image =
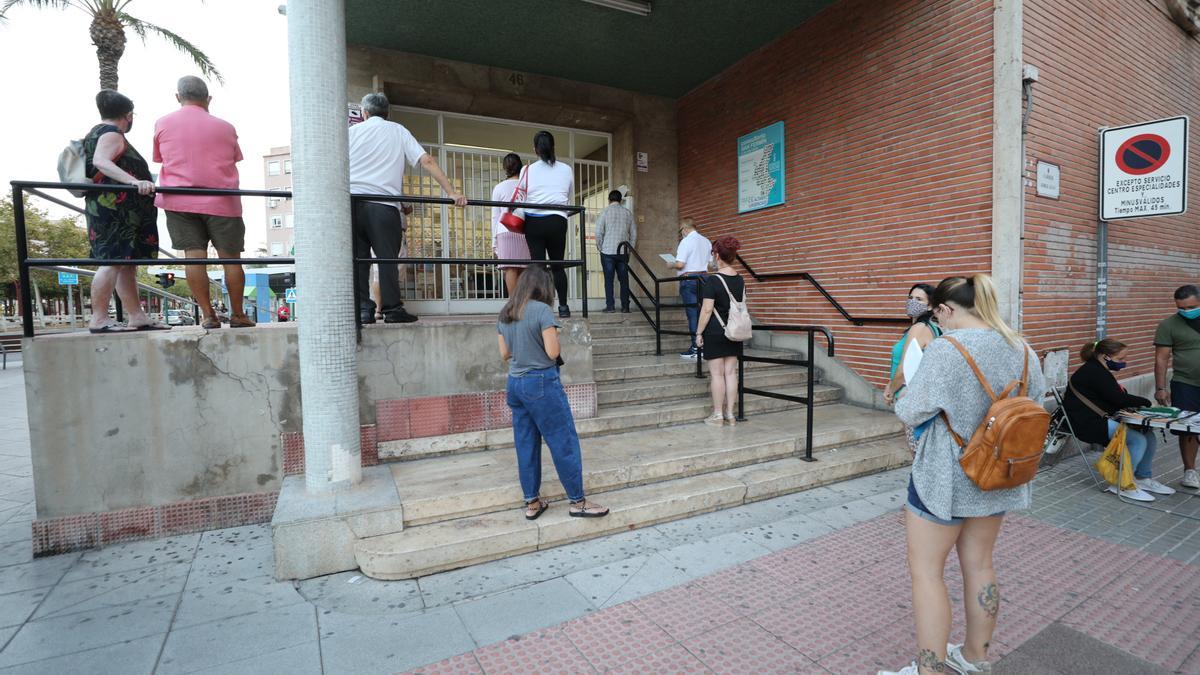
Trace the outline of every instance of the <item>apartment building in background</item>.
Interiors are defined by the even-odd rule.
[[[292,255],[295,238],[294,221],[292,201],[284,197],[272,198],[265,199],[266,219],[266,229],[265,236],[267,255],[274,257],[284,257]],[[292,162],[290,146],[272,147],[270,152],[262,157],[266,189],[278,191],[290,191],[292,186]]]

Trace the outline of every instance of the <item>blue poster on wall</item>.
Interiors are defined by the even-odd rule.
[[[779,122],[738,138],[738,212],[743,213],[782,204],[785,200],[785,174],[783,157],[784,145],[784,122]]]

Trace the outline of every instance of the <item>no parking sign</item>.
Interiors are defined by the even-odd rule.
[[[1157,121],[1104,129],[1100,133],[1100,185],[1101,189],[1100,220],[1110,220],[1180,214],[1186,211],[1187,179],[1187,147],[1188,117],[1176,117]]]

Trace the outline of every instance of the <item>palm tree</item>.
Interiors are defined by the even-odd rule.
[[[82,10],[91,17],[90,35],[96,50],[99,67],[101,88],[117,90],[118,86],[118,65],[126,46],[126,27],[134,31],[144,42],[150,32],[157,35],[191,58],[203,75],[210,76],[223,84],[223,78],[207,55],[192,43],[170,30],[134,17],[125,11],[133,0],[5,0],[0,10],[0,21],[5,20],[10,9],[17,6],[26,5],[38,8],[66,9],[72,7]]]

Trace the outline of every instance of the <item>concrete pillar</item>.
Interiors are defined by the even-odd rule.
[[[1001,315],[1010,325],[1019,330],[1021,321],[1020,296],[1023,273],[1023,172],[1024,152],[1022,129],[1023,0],[996,0],[993,27],[994,53],[993,74],[993,181],[992,230],[992,276],[998,288]]]
[[[299,349],[305,453],[305,482],[309,492],[326,492],[348,488],[361,481],[361,468],[352,267],[352,248],[348,176],[345,25],[344,0],[289,0],[287,8],[289,53],[296,272],[300,314],[308,319],[299,324]]]

